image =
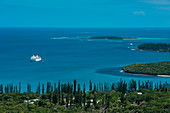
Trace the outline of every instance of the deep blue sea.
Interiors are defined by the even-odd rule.
[[[170,61],[170,53],[161,52],[157,52],[137,51],[133,49],[137,47],[136,46],[142,43],[146,43],[150,42],[155,43],[170,43],[170,28],[0,28],[0,83],[11,83],[18,84],[20,81],[22,84],[22,91],[26,91],[26,84],[31,82],[32,86],[32,90],[35,91],[37,86],[38,82],[45,83],[48,81],[53,83],[61,80],[61,82],[72,82],[75,78],[80,83],[84,83],[88,84],[90,79],[94,82],[108,82],[110,83],[119,81],[121,79],[129,81],[130,79],[141,80],[151,80],[154,82],[162,81],[163,82],[167,81],[170,82],[170,78],[159,77],[153,76],[149,76],[126,74],[121,71],[121,67],[127,65],[137,63],[146,63],[164,61]],[[83,38],[91,37],[92,36],[111,36],[134,37],[141,38],[138,40],[100,40],[80,39]],[[43,58],[42,62],[30,62],[30,58],[34,53],[34,55],[38,54]],[[130,45],[131,42],[134,45]]]

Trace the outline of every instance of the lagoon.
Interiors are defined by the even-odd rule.
[[[27,83],[32,83],[32,90],[35,91],[37,86],[38,82],[44,83],[48,81],[53,82],[58,82],[59,79],[62,82],[72,82],[75,78],[79,82],[88,84],[90,79],[94,82],[116,82],[120,80],[120,78],[127,81],[132,79],[139,80],[150,80],[154,82],[162,81],[163,82],[167,81],[170,82],[170,78],[159,77],[153,76],[145,76],[122,73],[121,67],[127,65],[138,63],[146,63],[164,61],[170,61],[170,53],[166,53],[145,51],[138,51],[134,50],[139,44],[144,43],[170,43],[170,28],[150,28],[148,31],[148,28],[0,28],[0,82],[5,84],[7,83],[11,83],[18,84],[20,81],[25,89],[22,90],[26,92],[26,87]],[[108,36],[136,37],[140,40],[87,40],[79,39],[82,37],[103,36]],[[33,54],[37,54],[41,56],[43,60],[42,62],[29,62],[30,58]],[[129,44],[133,42],[133,45]]]

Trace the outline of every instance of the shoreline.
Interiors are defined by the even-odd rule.
[[[99,39],[87,38],[78,38],[80,39],[84,39],[97,40],[140,40],[138,39],[111,39],[105,38],[101,39],[97,38]]]
[[[170,77],[170,75],[157,75],[155,76],[164,77]]]
[[[162,51],[157,51],[151,50],[147,50],[136,48],[137,51],[142,51],[155,52],[161,52],[170,53],[170,52]]]
[[[139,74],[130,72],[126,72],[123,70],[121,70],[125,73],[137,75],[144,75],[151,76],[164,77],[170,77],[170,75],[157,75],[145,74]]]

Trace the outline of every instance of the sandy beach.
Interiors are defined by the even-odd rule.
[[[170,75],[158,75],[156,76],[165,77],[170,77]]]

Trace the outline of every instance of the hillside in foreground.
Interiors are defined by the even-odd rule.
[[[93,84],[90,80],[89,90],[87,91],[84,83],[83,88],[79,85],[75,79],[73,84],[67,83],[61,84],[59,80],[58,85],[54,84],[53,86],[50,82],[47,82],[47,85],[41,84],[39,82],[36,93],[32,92],[30,83],[27,86],[27,92],[21,93],[21,84],[19,84],[19,87],[15,86],[12,84],[7,84],[4,88],[2,83],[0,86],[0,111],[8,113],[13,112],[28,112],[49,113],[53,112],[64,113],[80,113],[78,112],[85,113],[110,113],[114,112],[123,113],[164,113],[168,113],[170,108],[170,89],[168,89],[168,83],[155,83],[154,85],[152,81],[136,81],[132,79],[128,84],[126,81],[120,80],[119,82],[111,84],[105,82],[103,85],[103,83]]]

